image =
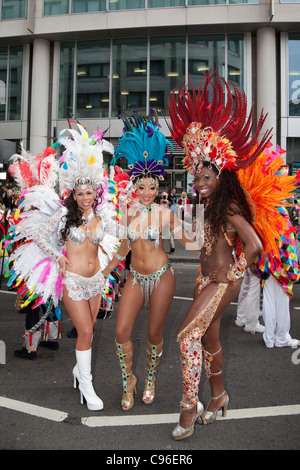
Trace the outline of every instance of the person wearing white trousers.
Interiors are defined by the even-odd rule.
[[[259,323],[260,307],[260,281],[258,277],[252,273],[249,267],[245,273],[238,298],[237,312],[237,316],[235,322],[236,326],[240,327],[244,327],[244,331],[252,333],[264,333],[265,327]]]
[[[290,320],[289,297],[271,274],[268,279],[265,281],[263,291],[263,308],[262,312],[265,325],[265,330],[263,334],[263,337],[266,347],[270,348],[277,347],[285,347],[290,346],[296,348],[299,342],[297,339],[293,339],[289,333],[291,324]]]

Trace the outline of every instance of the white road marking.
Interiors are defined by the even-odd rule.
[[[179,413],[172,414],[139,415],[133,416],[99,416],[81,417],[81,423],[89,427],[104,427],[129,426],[167,424],[178,423]],[[300,405],[288,405],[284,406],[256,408],[251,408],[232,410],[227,410],[227,416],[220,419],[225,420],[245,419],[280,416],[296,415],[300,414]],[[51,409],[4,397],[0,397],[0,407],[20,412],[41,418],[57,422],[62,422],[68,417],[68,413],[59,410]]]
[[[0,407],[2,407],[21,412],[34,416],[58,422],[64,421],[68,417],[68,413],[35,405],[4,397],[0,397]]]
[[[167,424],[178,423],[179,413],[173,414],[146,415],[132,416],[95,416],[83,418],[81,419],[81,423],[89,427],[99,427],[144,425]],[[244,419],[292,415],[296,415],[300,414],[300,405],[287,405],[285,406],[243,409],[237,410],[227,410],[227,416],[219,419],[221,420],[227,420]]]
[[[0,290],[0,293],[7,294],[11,294],[16,295],[16,292],[14,291],[8,291]]]

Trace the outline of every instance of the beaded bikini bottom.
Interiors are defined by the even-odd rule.
[[[130,266],[130,271],[134,277],[133,284],[134,286],[138,281],[140,284],[142,293],[145,298],[145,303],[148,302],[154,287],[155,287],[159,284],[160,278],[166,271],[170,268],[173,275],[174,273],[171,262],[169,260],[164,266],[157,271],[152,273],[148,275],[144,275],[139,273]]]

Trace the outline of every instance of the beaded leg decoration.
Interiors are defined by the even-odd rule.
[[[119,361],[122,373],[123,391],[123,396],[121,402],[121,406],[124,411],[130,410],[133,406],[134,402],[133,392],[137,393],[136,386],[137,379],[132,372],[132,365],[133,347],[131,338],[128,342],[121,344],[116,342],[117,350],[117,354]],[[130,378],[130,384],[127,383]]]
[[[221,347],[214,353],[210,353],[207,351],[203,349],[204,365],[206,374],[208,379],[209,379],[214,376],[216,376],[222,374],[222,370],[216,372],[212,372],[211,369],[211,364],[214,359],[214,357],[222,351],[222,347]]]
[[[177,339],[180,344],[183,393],[181,404],[181,407],[190,408],[198,404],[198,389],[201,376],[202,362],[202,353],[203,349],[201,341],[202,336],[204,335],[212,320],[216,311],[220,301],[226,290],[228,284],[219,283],[216,292],[207,305],[191,323],[181,332],[179,334]]]
[[[142,399],[145,404],[150,404],[153,402],[155,395],[155,382],[156,378],[155,374],[162,354],[163,341],[158,345],[153,345],[148,342],[147,348],[148,364],[148,368],[147,372],[148,372],[145,382],[145,386]]]
[[[204,413],[205,420],[201,422],[204,424],[210,424],[217,420],[217,413],[220,408],[222,409],[222,416],[225,417],[226,415],[227,409],[229,402],[229,396],[225,390],[219,395],[211,398],[208,404]],[[222,351],[222,346],[214,353],[210,353],[207,351],[203,350],[204,362],[205,369],[208,379],[218,376],[222,374],[222,369],[216,372],[212,372],[211,369],[212,362],[214,359],[214,357]],[[212,401],[216,401],[223,397],[224,397],[219,407],[213,412],[208,410],[209,407]]]

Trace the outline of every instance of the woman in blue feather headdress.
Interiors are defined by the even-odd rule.
[[[136,113],[130,118],[122,117],[125,127],[118,146],[115,150],[114,162],[121,157],[126,157],[131,176],[134,181],[138,200],[127,211],[124,224],[127,230],[117,253],[104,272],[105,276],[109,274],[131,249],[131,266],[127,281],[124,287],[118,310],[116,328],[116,346],[122,372],[123,386],[123,394],[121,405],[123,410],[129,410],[134,404],[133,394],[136,390],[137,379],[132,371],[133,350],[132,333],[135,322],[139,312],[145,303],[149,302],[147,355],[148,361],[148,367],[142,401],[146,404],[152,403],[155,395],[155,375],[163,349],[163,331],[165,323],[175,290],[175,278],[171,263],[163,247],[163,238],[169,239],[171,230],[177,234],[178,239],[180,231],[183,243],[192,242],[184,234],[179,220],[173,212],[153,202],[158,194],[159,180],[164,179],[164,171],[163,162],[169,146],[172,152],[172,145],[165,137],[155,122],[149,118],[141,117]]]

